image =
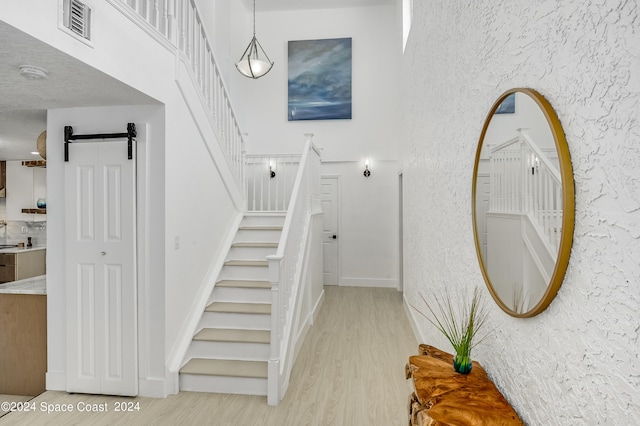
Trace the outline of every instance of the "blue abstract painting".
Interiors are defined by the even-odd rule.
[[[505,98],[499,106],[494,113],[495,114],[502,114],[515,113],[515,93],[512,93]]]
[[[347,38],[333,39],[288,41],[288,121],[307,120],[352,119],[352,38]]]

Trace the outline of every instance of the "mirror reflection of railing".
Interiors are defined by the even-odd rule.
[[[536,144],[527,133],[525,129],[518,129],[518,136],[492,148],[490,159],[491,168],[490,177],[490,212],[509,213],[528,215],[531,222],[539,234],[544,236],[542,240],[551,254],[556,255],[559,247],[562,223],[562,182],[558,168],[551,160]]]
[[[569,262],[574,224],[574,190],[571,160],[566,139],[556,113],[544,96],[531,88],[515,88],[506,91],[495,101],[486,118],[477,147],[472,186],[472,213],[475,244],[482,275],[495,302],[509,315],[522,318],[536,316],[551,303],[561,285]],[[515,100],[510,112],[496,113],[507,98]]]
[[[200,90],[201,95],[210,115],[212,126],[218,137],[220,146],[240,187],[245,180],[244,140],[229,98],[227,90],[197,8],[193,0],[107,0],[140,26],[169,50],[174,50],[181,58],[191,72],[193,80]]]
[[[259,212],[285,212],[288,208],[294,183],[300,160],[300,155],[287,155],[274,154],[270,155],[246,155],[246,174],[248,211]]]

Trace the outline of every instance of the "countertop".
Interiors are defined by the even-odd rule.
[[[46,295],[46,275],[42,275],[36,277],[0,284],[0,294],[19,294],[42,295]]]
[[[46,248],[45,246],[42,246],[38,247],[16,247],[4,248],[0,248],[0,253],[19,253],[28,251],[45,250]]]

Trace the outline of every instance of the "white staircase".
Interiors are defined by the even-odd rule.
[[[271,300],[271,288],[268,279],[268,263],[265,257],[276,253],[284,220],[284,214],[254,214],[248,213],[244,218],[238,230],[223,267],[186,355],[184,364],[180,371],[180,389],[186,391],[259,395],[267,395],[267,362],[270,354]]]

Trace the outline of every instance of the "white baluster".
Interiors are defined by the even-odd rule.
[[[172,44],[175,44],[172,21],[173,17],[173,6],[174,4],[173,0],[163,0],[163,10],[162,27],[162,31],[165,36]]]
[[[163,31],[161,27],[160,26],[160,17],[159,0],[154,0],[153,16],[152,20],[154,28],[156,28],[159,32],[163,33]]]

